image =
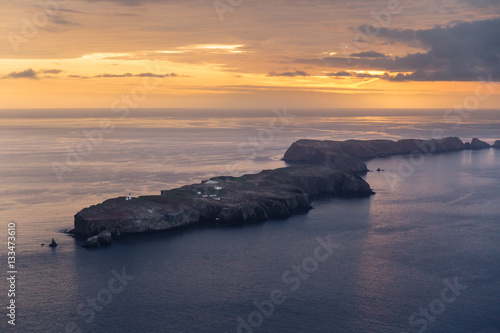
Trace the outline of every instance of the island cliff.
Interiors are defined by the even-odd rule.
[[[284,159],[288,163],[322,165],[338,170],[354,173],[364,173],[368,171],[367,167],[364,161],[378,157],[385,157],[394,155],[427,154],[450,152],[459,151],[467,149],[478,149],[489,148],[490,145],[475,138],[470,143],[466,144],[457,137],[447,137],[449,138],[427,140],[413,139],[406,139],[397,141],[383,140],[369,140],[365,141],[361,140],[335,141],[300,140],[292,144],[285,154]]]
[[[369,171],[364,161],[374,158],[394,155],[427,154],[458,151],[468,149],[489,149],[490,145],[475,138],[470,144],[464,144],[458,137],[435,140],[422,140],[410,139],[397,141],[381,140],[359,141],[361,140],[334,141],[300,140],[292,144],[285,154],[284,160],[290,163],[303,164],[236,177],[216,177],[198,184],[184,186],[180,188],[162,191],[160,195],[142,196],[137,198],[121,197],[107,200],[99,204],[83,209],[75,215],[74,226],[74,233],[79,236],[95,236],[87,240],[86,247],[99,246],[99,237],[104,238],[103,231],[108,231],[116,238],[123,234],[162,231],[205,223],[224,226],[232,226],[263,222],[272,219],[281,219],[308,212],[312,208],[311,200],[319,196],[340,197],[367,197],[374,194],[368,183],[356,175]],[[498,140],[494,146],[498,146]]]
[[[216,177],[200,184],[189,185],[176,189],[162,191],[160,196],[143,196],[129,200],[124,197],[107,200],[100,204],[85,208],[75,215],[75,234],[82,236],[93,236],[105,229],[113,233],[137,233],[167,230],[202,223],[211,223],[225,226],[229,226],[263,222],[270,219],[280,219],[307,212],[311,209],[311,198],[320,196],[367,197],[374,193],[365,181],[357,176],[322,166],[293,166],[274,170],[267,170],[257,174],[251,174],[238,177]]]

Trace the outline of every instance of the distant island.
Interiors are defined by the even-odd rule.
[[[368,183],[358,176],[369,171],[364,161],[378,157],[415,154],[430,154],[465,150],[491,148],[489,144],[476,139],[467,144],[455,136],[450,138],[427,140],[409,139],[397,141],[383,140],[363,140],[334,141],[300,140],[292,144],[283,157],[286,162],[294,165],[288,167],[235,177],[223,176],[175,189],[161,191],[161,195],[142,196],[135,198],[129,196],[110,199],[82,210],[75,215],[74,228],[71,232],[80,237],[89,237],[84,245],[89,248],[110,244],[110,237],[117,239],[123,234],[163,231],[205,223],[223,226],[238,226],[253,223],[260,223],[273,219],[282,219],[307,212],[312,208],[311,201],[319,197],[368,197],[374,194]],[[493,147],[500,148],[500,141],[496,141]]]
[[[365,140],[329,141],[307,140],[300,140],[292,144],[290,148],[285,152],[284,160],[289,163],[311,164],[316,165],[323,165],[338,170],[357,173],[365,173],[368,171],[365,161],[379,157],[384,157],[398,155],[412,155],[430,154],[468,150],[476,150],[490,148],[490,144],[475,138],[469,143],[465,143],[460,139],[456,137],[448,137],[441,139],[424,140],[414,139],[405,139],[397,141],[385,140]],[[500,147],[500,140],[495,142],[494,147]]]

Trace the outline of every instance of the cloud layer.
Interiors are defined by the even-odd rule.
[[[410,74],[402,74],[389,76],[390,80],[437,81],[472,81],[479,80],[479,76],[492,75],[494,81],[500,81],[500,19],[494,19],[474,22],[464,22],[442,27],[420,30],[406,29],[402,30],[382,28],[376,37],[389,43],[415,45],[419,45],[427,51],[407,54],[406,56],[389,58],[375,51],[369,51],[351,54],[351,57],[328,57],[320,59],[300,59],[296,62],[343,68],[364,66],[368,68],[396,72],[410,72]]]
[[[293,72],[283,72],[281,73],[271,72],[267,75],[270,77],[295,77],[306,76],[310,76],[310,74],[304,71],[297,71],[297,70]]]
[[[1,77],[1,79],[20,79],[24,78],[31,79],[37,79],[39,78],[38,74],[58,74],[62,72],[62,70],[57,69],[53,69],[34,71],[32,68],[17,72],[12,72],[8,74],[5,76]]]
[[[140,77],[152,77],[156,78],[175,77],[187,77],[187,76],[174,73],[159,74],[151,73],[147,72],[149,73],[131,74],[133,73],[117,74],[108,74],[106,73],[93,76],[89,76],[71,75],[68,77],[75,78],[119,78]]]

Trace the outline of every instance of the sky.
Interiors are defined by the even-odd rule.
[[[272,108],[278,106],[306,108],[497,108],[500,103],[500,0],[178,0],[1,0],[0,14],[0,108],[116,108],[124,105],[147,108]]]

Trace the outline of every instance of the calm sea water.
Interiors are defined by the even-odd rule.
[[[379,110],[357,111],[335,110],[289,110],[287,118],[277,118],[272,110],[240,112],[204,110],[136,110],[125,120],[105,110],[18,110],[0,112],[0,224],[4,241],[8,222],[17,223],[17,326],[6,325],[7,285],[5,279],[0,283],[2,306],[1,332],[209,332],[264,332],[500,332],[500,150],[471,151],[428,156],[420,162],[398,157],[369,161],[369,169],[383,168],[385,172],[367,174],[366,179],[378,194],[368,199],[318,201],[309,214],[260,225],[227,229],[193,228],[179,232],[128,237],[108,248],[91,251],[59,231],[73,227],[73,215],[82,208],[114,196],[154,194],[166,189],[223,174],[240,174],[284,166],[282,155],[290,144],[300,138],[334,139],[427,138],[439,127],[444,136],[477,137],[490,141],[500,138],[499,111],[482,111],[458,122],[443,119],[443,110]],[[339,245],[323,262],[312,261],[319,238]],[[96,134],[103,117],[111,118],[114,129]],[[6,276],[6,244],[2,241],[2,265]],[[60,245],[54,250],[40,244],[49,242],[53,237]],[[128,277],[121,286],[115,276],[124,271]],[[280,304],[268,306],[280,290]],[[58,179],[54,166],[66,170]],[[458,284],[460,289],[450,292],[449,285]],[[305,263],[307,271],[293,271]],[[264,315],[255,312],[263,306]]]

